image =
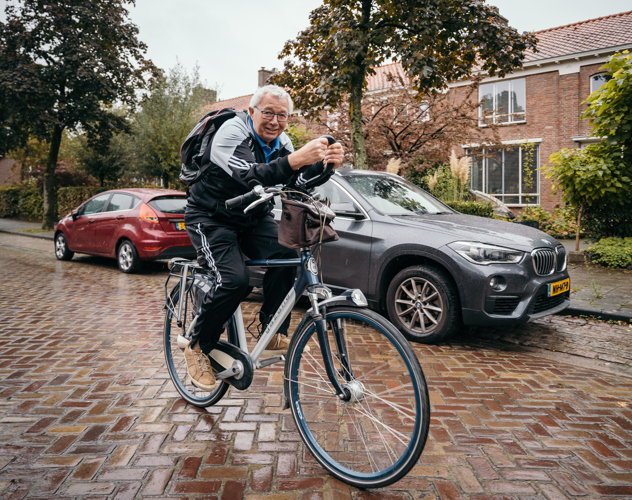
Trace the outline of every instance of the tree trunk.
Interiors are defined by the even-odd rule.
[[[56,209],[56,197],[55,172],[62,136],[63,128],[58,124],[54,126],[51,138],[49,157],[47,163],[44,174],[44,188],[43,197],[44,201],[43,208],[43,218],[42,229],[49,230],[54,229],[57,218]]]
[[[368,169],[368,164],[362,125],[362,94],[363,76],[354,78],[352,85],[350,100],[350,112],[351,138],[353,151],[354,163],[354,168],[359,169]]]
[[[576,239],[576,243],[575,250],[577,253],[579,250],[580,230],[581,219],[583,210],[584,203],[582,202],[579,209],[577,221]]]

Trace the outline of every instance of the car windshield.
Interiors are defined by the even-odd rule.
[[[453,213],[433,197],[416,186],[402,179],[383,175],[353,175],[345,178],[374,208],[387,215],[403,215]]]
[[[185,196],[166,196],[164,197],[156,198],[150,201],[149,200],[149,205],[163,213],[168,214],[184,214],[186,206],[187,201]]]

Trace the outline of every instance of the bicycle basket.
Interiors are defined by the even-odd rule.
[[[315,244],[320,242],[335,241],[339,239],[337,233],[330,225],[336,214],[326,205],[318,201],[304,202],[282,198],[282,211],[278,237],[279,243],[285,247],[297,249]]]

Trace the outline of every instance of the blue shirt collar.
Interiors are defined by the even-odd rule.
[[[258,135],[254,129],[254,126],[252,120],[249,115],[248,121],[253,133],[254,133],[255,137],[262,148],[264,152],[266,160],[266,163],[268,163],[273,153],[279,150],[280,144],[279,137],[275,138],[271,146],[268,146]]]

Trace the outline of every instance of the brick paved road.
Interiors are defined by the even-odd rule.
[[[165,370],[161,349],[162,285],[165,275],[159,265],[138,276],[121,275],[113,262],[82,256],[68,263],[54,261],[49,242],[0,234],[0,253],[4,265],[0,287],[0,491],[4,498],[142,498],[294,499],[547,498],[632,497],[632,380],[615,370],[625,371],[625,355],[615,353],[613,360],[581,362],[592,352],[589,343],[610,337],[628,345],[619,351],[628,353],[631,334],[627,327],[600,323],[580,324],[558,318],[507,332],[509,342],[497,340],[501,332],[481,332],[445,346],[415,346],[429,383],[433,408],[430,439],[419,463],[405,479],[385,490],[365,492],[350,488],[326,475],[303,450],[288,413],[281,411],[281,367],[259,371],[252,388],[243,393],[232,391],[218,406],[199,411],[176,397]],[[533,348],[539,341],[553,350],[566,347],[574,356]],[[256,311],[256,300],[246,306],[246,317]],[[573,348],[572,335],[584,347]]]

